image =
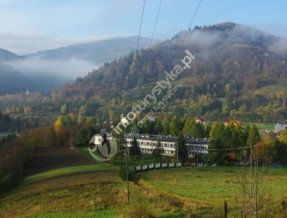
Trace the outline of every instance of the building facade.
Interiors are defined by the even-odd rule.
[[[285,122],[285,124],[277,122],[279,123],[275,124],[274,129],[275,132],[279,132],[285,130],[283,129],[287,128],[287,124]]]
[[[143,154],[152,154],[153,150],[155,149],[158,142],[160,142],[160,143],[162,150],[162,155],[165,156],[171,156],[175,157],[176,155],[176,140],[177,138],[173,136],[159,135],[134,134],[128,134],[127,137],[127,146],[130,147],[132,146],[132,141],[136,138],[139,146]],[[205,138],[186,138],[186,144],[188,147],[190,157],[191,156],[199,156],[203,158],[208,154],[208,148],[209,140]]]
[[[157,143],[160,142],[160,147],[162,150],[162,156],[176,157],[176,142],[177,138],[173,136],[160,135],[138,134],[127,134],[126,136],[127,146],[129,149],[132,145],[132,141],[136,138],[142,154],[152,154],[154,149],[157,148]],[[204,158],[208,153],[208,148],[209,140],[205,138],[186,138],[186,145],[188,146],[189,156],[193,157],[197,157]],[[94,147],[101,146],[103,141],[103,138],[101,134],[95,135],[90,143],[94,144],[93,148]],[[113,140],[111,134],[107,134],[108,141]]]

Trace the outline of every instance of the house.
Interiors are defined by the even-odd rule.
[[[227,126],[231,121],[235,126],[237,125],[241,125],[242,123],[242,121],[240,120],[236,120],[231,118],[227,118],[224,120],[224,124]]]
[[[275,124],[274,129],[275,132],[279,132],[285,129],[286,127],[287,129],[287,125],[285,122],[285,124],[282,122],[277,122],[277,124]]]
[[[194,121],[197,123],[202,123],[204,126],[206,123],[206,119],[205,118],[195,117],[194,116]]]
[[[147,120],[154,122],[156,118],[155,116],[148,116]]]

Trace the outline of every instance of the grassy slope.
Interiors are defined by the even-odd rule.
[[[62,168],[48,171],[41,173],[36,174],[29,176],[24,179],[24,183],[33,182],[40,180],[58,176],[62,176],[65,175],[78,173],[83,172],[88,172],[102,170],[112,170],[116,168],[111,165],[110,165],[102,163],[103,164],[88,165],[78,166]]]
[[[136,184],[130,183],[131,195],[131,201],[127,204],[126,195],[126,183],[119,179],[118,174],[118,168],[104,163],[100,163],[96,165],[92,165],[72,167],[53,170],[37,174],[26,178],[25,182],[12,192],[0,199],[0,217],[73,217],[144,217],[151,215],[158,217],[185,217],[191,210],[192,212],[205,217],[212,216],[216,214],[220,215],[222,211],[223,200],[227,200],[229,205],[231,216],[234,215],[234,207],[240,194],[238,179],[241,172],[242,168],[225,167],[207,168],[188,168],[168,169],[151,171],[141,174],[142,179]],[[278,203],[287,196],[287,169],[270,169],[264,180],[268,185],[266,191],[271,194],[273,202],[276,208],[279,208]]]
[[[101,170],[77,174],[66,175],[66,170],[63,170],[64,175],[53,178],[48,178],[35,182],[24,183],[11,193],[0,200],[0,217],[22,216],[37,217],[35,216],[48,217],[95,217],[113,217],[111,210],[112,206],[116,201],[116,199],[122,199],[124,193],[122,184],[117,175],[117,171],[113,169],[114,170],[103,171]]]
[[[143,174],[143,178],[156,189],[169,194],[176,196],[185,200],[194,202],[200,209],[197,212],[201,214],[208,213],[216,213],[222,209],[224,200],[227,200],[230,207],[238,206],[238,200],[241,195],[241,191],[239,183],[243,170],[242,168],[222,167],[215,168],[185,168],[166,170],[151,171]],[[280,202],[287,197],[287,168],[281,168],[279,169],[269,169],[263,180],[266,194],[270,194],[275,207],[279,209]]]
[[[150,197],[149,193],[140,186],[130,183],[131,194],[130,198],[131,202],[127,204],[126,191],[126,183],[121,180],[118,176],[118,168],[104,164],[98,164],[91,172],[88,166],[73,167],[55,170],[35,175],[26,179],[26,182],[22,184],[15,190],[0,199],[0,217],[87,217],[138,217],[152,214],[163,217],[178,217],[184,214],[180,208],[169,210],[165,204],[161,204],[165,200],[159,195]],[[89,171],[76,173],[81,168]],[[56,177],[51,177],[53,172],[57,172]],[[67,174],[68,171],[73,174]]]

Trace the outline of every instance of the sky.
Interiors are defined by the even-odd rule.
[[[144,0],[0,0],[0,48],[6,49],[17,54],[22,55],[36,52],[42,50],[51,49],[72,44],[106,39],[115,37],[134,36],[138,35],[142,9]],[[202,0],[201,5],[191,27],[192,28],[196,25],[210,25],[229,21],[253,27],[275,35],[287,37],[287,24],[286,20],[287,0],[281,0]],[[160,39],[165,39],[170,38],[182,30],[188,29],[191,20],[199,0],[162,0],[162,4],[154,37]],[[151,37],[160,0],[146,0],[142,28],[141,36],[147,37]]]

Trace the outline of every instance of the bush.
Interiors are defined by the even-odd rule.
[[[132,161],[139,161],[143,158],[142,157],[141,155],[137,155],[133,156],[129,156],[129,160]]]
[[[125,166],[121,166],[119,172],[119,177],[124,181],[126,181],[126,168]],[[128,180],[130,181],[134,181],[136,173],[134,169],[130,169],[128,166]]]

